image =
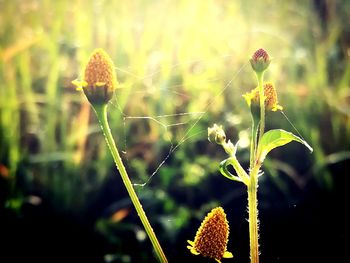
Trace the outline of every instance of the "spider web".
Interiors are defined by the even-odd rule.
[[[208,111],[210,107],[226,90],[239,75],[248,64],[247,62],[239,68],[226,83],[203,107],[203,111],[184,112],[151,116],[147,115],[143,116],[133,116],[125,113],[116,99],[111,104],[119,110],[123,116],[124,138],[124,150],[121,152],[127,157],[128,152],[127,141],[126,126],[129,121],[139,121],[143,120],[153,122],[158,125],[163,129],[165,136],[165,140],[169,142],[169,147],[167,152],[153,171],[143,183],[133,183],[134,186],[141,187],[145,187],[153,178],[176,150],[184,143],[190,139],[204,133],[207,133],[207,129],[193,133],[191,133]],[[139,81],[143,81],[153,77],[160,73],[162,70],[157,70],[145,76],[140,77],[130,71],[119,68],[116,68],[117,71],[124,73]],[[175,143],[172,138],[170,129],[178,126],[186,126],[184,133],[180,135],[180,139]],[[181,84],[176,84],[166,88],[159,88],[158,90],[165,90],[170,92],[176,96],[187,96],[187,94],[177,91],[176,89]],[[188,64],[201,62],[205,60],[192,60],[181,63],[173,64],[170,69],[172,71],[181,66]],[[220,81],[219,77],[214,79],[207,79],[202,81],[209,82]],[[184,121],[170,121],[173,119],[180,118],[184,117],[188,119]],[[134,93],[145,93],[148,91],[136,91],[130,92],[129,96]],[[230,57],[232,55],[226,55],[218,57],[218,59],[222,59]],[[201,81],[193,84],[199,85]],[[128,158],[125,159],[129,162]]]

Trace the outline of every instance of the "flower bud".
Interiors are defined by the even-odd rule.
[[[84,93],[91,104],[105,104],[109,102],[113,97],[114,91],[117,87],[117,81],[115,72],[114,65],[108,54],[102,49],[98,49],[94,50],[89,59],[84,71],[83,81],[72,81],[79,89],[83,89]]]
[[[271,60],[268,54],[264,49],[260,48],[255,52],[250,60],[251,65],[254,71],[258,73],[264,72],[268,67],[271,61]]]
[[[220,145],[224,144],[226,140],[226,136],[224,131],[221,125],[219,126],[215,124],[214,123],[213,127],[209,127],[208,130],[208,140],[211,142],[215,142]]]

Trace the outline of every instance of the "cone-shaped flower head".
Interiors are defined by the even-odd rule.
[[[227,251],[227,246],[229,231],[229,226],[223,208],[217,207],[212,210],[205,218],[201,224],[196,234],[194,242],[192,240],[187,242],[191,245],[187,247],[192,253],[196,255],[200,254],[206,257],[214,259],[218,262],[223,258],[232,258],[233,254]]]
[[[114,65],[108,54],[102,49],[99,48],[93,51],[86,65],[84,72],[82,81],[72,81],[80,90],[82,88],[86,96],[91,104],[105,104],[109,102],[113,96],[114,91],[117,87],[117,81],[115,72]]]
[[[258,73],[258,72],[262,72],[266,70],[268,67],[271,61],[271,60],[268,54],[264,49],[260,48],[254,53],[250,60],[251,65],[254,71]]]
[[[265,107],[267,111],[274,111],[281,110],[284,108],[278,104],[278,100],[276,90],[273,84],[271,83],[265,83],[263,87],[264,89],[265,103]],[[255,108],[259,109],[260,105],[259,88],[257,87],[250,92],[243,95],[247,103],[251,108],[251,109]]]

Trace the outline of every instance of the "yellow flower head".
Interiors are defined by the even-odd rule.
[[[227,251],[227,246],[229,231],[229,226],[227,221],[226,216],[222,207],[216,207],[209,213],[207,215],[201,224],[196,234],[194,242],[192,240],[187,242],[191,245],[186,248],[190,249],[191,253],[196,255],[200,254],[206,257],[214,259],[218,262],[223,258],[231,258],[233,257],[232,253]]]
[[[82,81],[72,81],[79,89],[83,89],[84,93],[92,105],[93,104],[104,104],[109,102],[113,96],[114,91],[117,87],[117,80],[113,63],[109,56],[103,49],[100,48],[93,51],[85,67]]]
[[[276,90],[272,83],[265,83],[264,86],[265,106],[266,110],[269,111],[274,111],[281,110],[284,108],[278,104],[278,102]],[[250,106],[259,107],[260,103],[259,90],[258,86],[250,92],[243,95],[249,107]]]

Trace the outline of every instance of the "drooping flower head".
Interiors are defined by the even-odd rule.
[[[72,82],[79,88],[83,90],[86,96],[91,104],[104,104],[109,102],[113,96],[114,91],[117,87],[117,80],[115,72],[114,65],[108,54],[102,49],[98,48],[99,49],[94,50],[89,59],[85,67],[83,75],[83,81],[78,81],[76,80]]]
[[[214,259],[218,262],[223,258],[231,258],[233,257],[232,253],[227,251],[227,246],[229,231],[229,226],[227,221],[226,216],[222,207],[216,207],[209,213],[207,215],[201,224],[196,234],[194,241],[187,241],[191,245],[186,248],[190,249],[191,253],[197,255],[201,254],[205,257],[208,257]]]
[[[265,100],[264,98],[265,103],[265,107],[267,111],[273,111],[282,110],[283,108],[282,106],[278,104],[278,100],[276,90],[273,84],[271,83],[265,83],[263,87],[264,88],[264,92]],[[253,111],[253,108],[259,108],[260,106],[260,99],[259,88],[257,87],[250,92],[243,95],[247,103],[251,108]]]
[[[261,48],[254,53],[250,60],[251,65],[254,71],[258,72],[262,72],[266,70],[268,67],[271,61],[271,60],[266,50],[265,50]]]

